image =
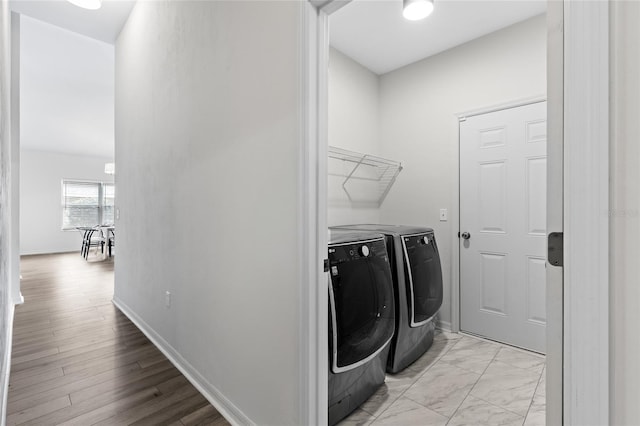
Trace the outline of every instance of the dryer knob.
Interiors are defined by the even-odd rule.
[[[429,240],[428,236],[424,236],[423,239],[423,244],[427,245],[429,244]]]
[[[370,253],[370,250],[367,245],[362,245],[359,250],[359,254],[364,257],[368,257]]]

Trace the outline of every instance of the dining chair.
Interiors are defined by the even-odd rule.
[[[95,227],[93,228],[86,228],[84,232],[82,245],[81,250],[81,255],[87,260],[91,247],[96,247],[96,252],[99,245],[102,253],[104,253],[105,239],[102,234],[99,228]]]
[[[108,248],[108,256],[111,257],[112,255],[112,249],[115,245],[115,229],[109,227],[108,232],[107,244]]]
[[[88,234],[91,229],[90,227],[76,227],[76,229],[80,232],[82,236],[81,251],[80,253],[82,257],[84,257],[85,249],[86,247]]]

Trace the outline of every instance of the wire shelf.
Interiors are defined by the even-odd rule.
[[[402,164],[397,161],[330,146],[328,148],[328,155],[329,159],[341,161],[350,165],[344,169],[342,187],[350,201],[357,202],[367,201],[377,203],[378,206],[381,205],[402,169]],[[368,181],[377,186],[372,194],[367,195],[366,199],[362,199],[357,193],[360,186],[353,184],[358,181]]]

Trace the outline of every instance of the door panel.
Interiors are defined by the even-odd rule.
[[[526,186],[527,190],[526,205],[525,211],[527,215],[528,234],[532,235],[545,236],[546,232],[546,157],[541,157],[537,158],[531,158],[527,159],[526,168]]]
[[[545,352],[546,302],[545,298],[546,198],[546,102],[542,102],[474,116],[460,123],[460,232],[470,232],[470,239],[460,239],[460,270],[461,330],[539,352]]]
[[[496,162],[484,163],[479,165],[479,198],[480,232],[497,233],[506,233],[506,198],[507,194],[506,185],[506,172],[507,166],[505,161],[498,161]]]
[[[506,293],[507,265],[506,255],[502,254],[484,253],[480,253],[481,263],[481,297],[482,303],[480,310],[490,313],[505,315],[506,309]]]
[[[526,295],[527,317],[527,321],[537,323],[542,325],[546,325],[546,281],[545,277],[546,273],[546,259],[537,257],[529,257],[527,267],[527,291]]]

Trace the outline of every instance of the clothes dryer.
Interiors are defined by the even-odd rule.
[[[329,238],[328,250],[329,268],[329,372],[328,384],[329,404],[329,424],[333,426],[353,411],[371,396],[384,382],[389,345],[395,329],[395,312],[393,284],[384,235],[379,234],[332,231]]]
[[[422,227],[370,224],[348,225],[331,228],[367,233],[376,231],[385,235],[394,283],[394,293],[396,305],[396,327],[388,358],[387,371],[391,373],[398,373],[415,361],[427,351],[432,344],[435,326],[433,318],[442,305],[443,291],[442,274],[439,254],[433,229]]]

